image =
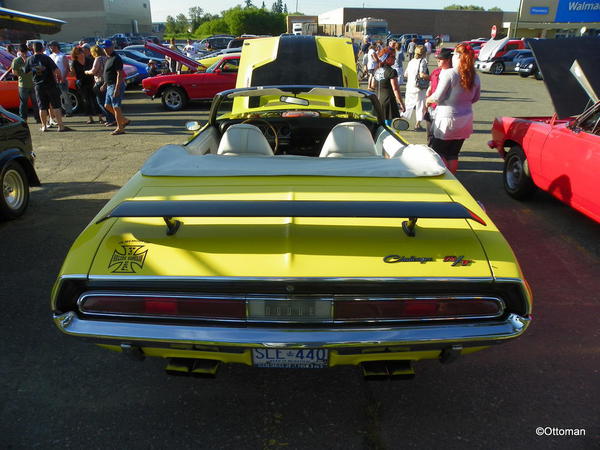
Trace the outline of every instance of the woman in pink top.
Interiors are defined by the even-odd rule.
[[[452,68],[440,72],[439,83],[434,93],[425,100],[427,105],[437,103],[432,129],[433,135],[430,145],[442,158],[451,172],[456,173],[458,166],[458,155],[466,138],[470,137],[473,131],[473,115],[472,104],[478,101],[480,96],[480,80],[474,69],[474,52],[468,44],[460,44],[455,48],[452,60]]]

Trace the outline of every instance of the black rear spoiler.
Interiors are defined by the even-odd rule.
[[[96,222],[98,224],[110,218],[125,217],[162,217],[167,225],[167,235],[174,235],[182,223],[172,217],[317,217],[340,218],[408,218],[401,226],[408,236],[414,236],[416,223],[419,218],[452,219],[471,219],[485,226],[485,221],[461,204],[454,202],[406,202],[384,201],[264,201],[124,201]]]

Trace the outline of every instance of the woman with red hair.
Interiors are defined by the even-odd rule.
[[[480,96],[480,80],[474,69],[474,52],[468,44],[460,44],[455,48],[452,60],[452,68],[442,70],[439,77],[439,83],[434,93],[426,99],[426,104],[437,103],[432,127],[433,135],[430,145],[442,158],[450,171],[455,174],[458,167],[458,155],[464,142],[473,133],[473,117],[472,104],[478,101]]]

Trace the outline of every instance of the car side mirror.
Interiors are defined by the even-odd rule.
[[[392,120],[391,124],[391,128],[397,131],[404,131],[408,130],[410,126],[409,122],[405,119],[401,118],[396,118]]]
[[[188,121],[190,122],[186,122],[185,127],[188,131],[195,132],[199,130],[203,127],[203,124],[197,121]]]
[[[222,71],[222,69],[220,68],[218,68],[214,70],[214,73],[221,73]]]

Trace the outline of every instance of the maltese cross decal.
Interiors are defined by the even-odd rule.
[[[141,250],[145,247],[142,245],[121,245],[123,252],[116,250],[114,251],[108,266],[109,269],[113,267],[112,273],[136,273],[135,265],[140,269],[142,269],[147,255],[148,250]]]

